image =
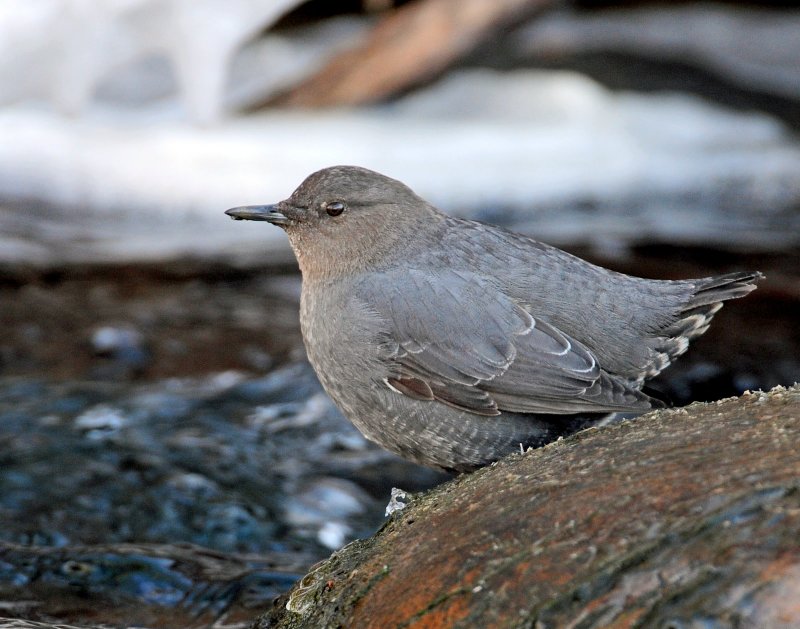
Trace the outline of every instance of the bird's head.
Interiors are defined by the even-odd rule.
[[[229,209],[225,213],[237,220],[259,220],[277,225],[285,230],[304,274],[329,276],[344,271],[354,271],[402,253],[402,247],[431,228],[442,215],[401,182],[364,168],[352,166],[334,166],[316,172],[307,177],[288,199],[272,205],[245,206]]]

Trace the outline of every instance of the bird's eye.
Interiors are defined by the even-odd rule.
[[[333,217],[338,216],[344,211],[345,207],[344,203],[336,201],[334,202],[326,203],[325,209],[328,215]]]

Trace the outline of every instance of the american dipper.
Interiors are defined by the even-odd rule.
[[[737,273],[694,280],[664,281],[637,278],[603,269],[558,249],[500,228],[444,215],[401,182],[360,167],[336,166],[310,174],[288,199],[273,205],[238,207],[225,212],[235,219],[268,221],[285,229],[303,275],[300,322],[308,357],[326,391],[342,411],[367,438],[408,459],[445,470],[465,472],[491,462],[523,446],[537,446],[618,413],[638,413],[662,404],[640,391],[643,382],[659,373],[688,348],[688,342],[704,333],[724,300],[744,296],[754,289],[760,273]]]

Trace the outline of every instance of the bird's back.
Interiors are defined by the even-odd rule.
[[[615,272],[592,264],[556,248],[515,233],[473,221],[450,218],[442,249],[454,256],[447,263],[467,266],[488,277],[504,292],[531,313],[580,341],[593,351],[604,370],[638,384],[660,372],[677,356],[685,351],[689,342],[706,331],[711,319],[725,300],[744,296],[754,289],[761,273],[737,273],[715,277],[676,281],[644,279]]]

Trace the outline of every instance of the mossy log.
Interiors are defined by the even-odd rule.
[[[637,419],[581,433],[458,478],[412,500],[372,538],[351,544],[318,565],[253,626],[260,627],[529,627],[539,629],[554,627],[800,627],[800,386],[676,409],[650,413]]]

